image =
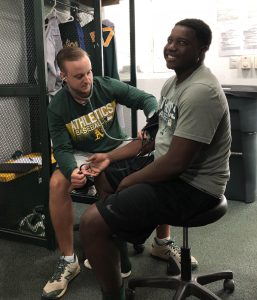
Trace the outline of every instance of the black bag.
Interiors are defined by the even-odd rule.
[[[159,128],[159,112],[157,111],[151,116],[147,119],[147,123],[142,130],[144,134],[145,132],[148,140],[149,141],[153,141],[155,139],[157,132]]]

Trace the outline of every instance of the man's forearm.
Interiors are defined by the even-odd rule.
[[[129,158],[134,157],[139,153],[142,147],[142,140],[135,140],[119,148],[117,148],[113,150],[108,153],[108,157],[110,160],[111,161],[115,161]]]

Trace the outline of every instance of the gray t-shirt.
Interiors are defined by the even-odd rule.
[[[199,153],[193,160],[187,170],[180,175],[180,178],[195,187],[208,193],[218,197],[224,194],[227,182],[229,178],[229,160],[231,140],[231,135],[229,109],[225,95],[220,85],[215,76],[211,73],[209,69],[202,65],[195,71],[184,81],[176,86],[176,77],[170,78],[164,85],[161,92],[159,124],[159,130],[156,137],[155,149],[155,159],[163,155],[168,151],[173,135],[184,138],[200,142],[204,144]]]

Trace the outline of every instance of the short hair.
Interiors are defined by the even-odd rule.
[[[89,57],[86,51],[79,47],[65,47],[59,51],[56,57],[57,63],[61,71],[64,71],[64,62],[67,61],[76,61],[86,56]]]
[[[179,21],[174,25],[176,26],[177,25],[189,27],[194,30],[197,38],[200,43],[205,46],[210,46],[212,39],[212,32],[210,28],[206,23],[199,19],[188,19],[190,18]]]

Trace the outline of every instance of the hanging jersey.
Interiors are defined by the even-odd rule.
[[[116,54],[115,37],[114,28],[110,26],[102,25],[103,48],[104,68],[104,75],[117,79],[119,79],[119,74],[118,74]],[[92,64],[93,71],[94,73],[94,68],[98,62],[97,60],[95,48],[96,47],[95,34],[95,22],[91,21],[82,28],[83,29],[85,44],[85,48],[90,57]]]
[[[81,27],[79,22],[77,20],[73,20],[75,21],[59,24],[59,26],[60,32],[63,45],[63,47],[79,47],[86,51],[85,44],[83,35],[83,31]]]

